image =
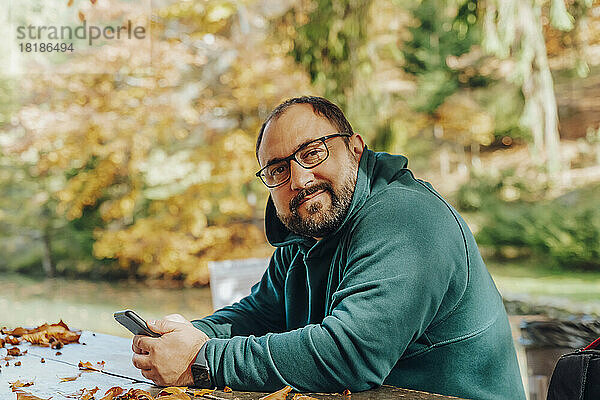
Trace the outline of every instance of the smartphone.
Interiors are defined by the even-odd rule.
[[[114,319],[126,328],[135,335],[144,335],[154,337],[160,337],[161,335],[152,331],[148,328],[147,323],[136,313],[132,310],[122,310],[114,313]]]

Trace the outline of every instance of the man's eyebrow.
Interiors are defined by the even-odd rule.
[[[265,165],[265,167],[277,163],[286,159],[288,157],[274,157],[276,158],[269,159]],[[312,142],[313,142],[320,139],[318,138],[314,139],[311,139],[298,145],[292,152],[291,154],[293,154],[303,147]]]
[[[275,164],[286,159],[286,157],[277,157],[269,160],[265,165],[265,167]]]

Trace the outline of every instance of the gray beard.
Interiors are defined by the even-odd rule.
[[[284,216],[277,210],[277,215],[282,222],[290,231],[299,235],[317,238],[322,238],[336,231],[342,224],[349,210],[353,194],[356,181],[356,175],[350,175],[345,181],[337,194],[329,183],[325,182],[317,184],[303,190],[295,197],[290,202],[290,214]],[[320,190],[323,190],[331,196],[331,208],[324,211],[322,203],[314,203],[307,208],[308,213],[314,218],[303,219],[298,212],[299,202],[307,196]]]

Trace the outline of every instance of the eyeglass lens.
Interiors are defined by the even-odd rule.
[[[295,154],[296,161],[304,168],[309,168],[317,165],[327,158],[328,154],[327,148],[324,141],[318,141],[309,144],[296,153]],[[288,179],[290,172],[290,161],[282,161],[271,165],[265,169],[263,177],[266,183],[270,186],[278,185],[280,183]]]

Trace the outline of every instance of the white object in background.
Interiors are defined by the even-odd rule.
[[[249,294],[252,286],[260,281],[269,264],[269,259],[256,258],[252,259],[230,260],[209,262],[208,266],[210,274],[210,285],[213,307],[216,310],[238,301]]]

